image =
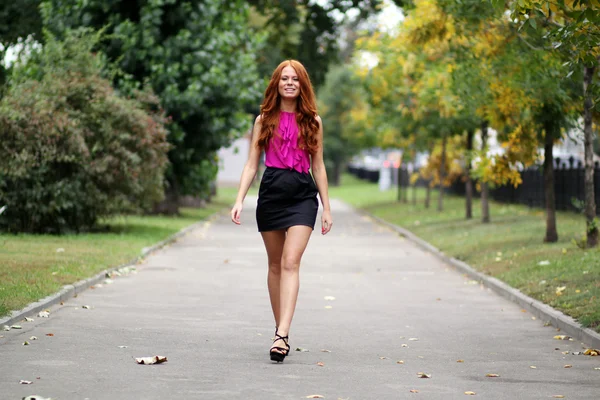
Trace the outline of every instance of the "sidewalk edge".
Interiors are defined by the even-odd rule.
[[[5,325],[11,326],[27,317],[34,315],[56,304],[64,302],[92,286],[101,282],[106,279],[106,275],[125,267],[130,267],[135,265],[152,253],[173,242],[190,232],[217,218],[223,211],[218,211],[204,219],[186,227],[150,247],[143,248],[139,256],[123,264],[113,267],[108,268],[93,276],[65,286],[58,292],[32,303],[20,310],[13,311],[10,315],[0,318],[0,328]]]
[[[360,210],[359,212],[390,228],[413,242],[423,249],[431,253],[473,279],[478,281],[496,292],[503,297],[517,304],[527,310],[537,318],[549,323],[572,337],[581,341],[593,348],[600,348],[600,334],[588,328],[584,328],[572,318],[546,304],[532,298],[528,296],[516,289],[493,277],[480,273],[464,262],[449,256],[408,230],[399,226],[386,221],[367,212]]]

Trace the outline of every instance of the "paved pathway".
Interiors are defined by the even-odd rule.
[[[566,399],[600,399],[600,358],[562,354],[582,350],[581,342],[554,340],[555,331],[518,307],[478,285],[469,284],[468,279],[410,243],[337,202],[332,202],[335,222],[332,234],[322,237],[317,225],[301,267],[301,292],[291,334],[291,346],[305,348],[308,352],[295,351],[281,364],[270,363],[268,354],[273,328],[266,288],[266,258],[261,239],[255,228],[253,202],[249,198],[240,227],[234,225],[223,215],[148,258],[135,274],[117,278],[113,284],[86,291],[62,306],[52,307],[50,317],[22,323],[23,329],[0,333],[0,400],[17,399],[34,394],[61,400],[106,399],[302,399],[317,393],[327,399],[371,400],[404,399],[463,399],[470,390],[480,399],[548,399],[561,394]],[[168,363],[152,366],[136,365],[134,357],[157,355],[168,356]],[[39,339],[24,347],[22,343],[34,334]],[[32,385],[19,385],[21,379],[33,381]],[[419,371],[430,375],[429,379],[417,377]],[[490,373],[501,375],[494,378],[485,376]]]

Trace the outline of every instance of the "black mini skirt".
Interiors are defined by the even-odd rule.
[[[296,225],[305,225],[314,229],[318,208],[317,187],[310,173],[301,173],[295,170],[282,169],[271,167],[266,167],[260,185],[256,211],[256,218],[259,232],[278,230],[283,230]]]

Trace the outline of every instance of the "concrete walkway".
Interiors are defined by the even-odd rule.
[[[292,349],[303,348],[305,352],[295,351],[281,365],[270,362],[267,355],[274,329],[266,288],[266,255],[254,221],[253,199],[248,199],[240,228],[231,223],[226,215],[218,218],[148,258],[136,273],[114,279],[114,283],[84,292],[63,305],[51,308],[50,317],[21,323],[23,329],[0,333],[0,396],[1,400],[16,399],[35,394],[61,400],[82,399],[302,399],[317,394],[326,399],[372,400],[403,399],[464,399],[467,391],[475,392],[474,399],[549,399],[561,394],[566,399],[600,399],[600,358],[570,354],[583,349],[581,342],[553,340],[557,332],[506,300],[474,283],[403,238],[363,217],[338,202],[332,202],[335,230],[323,238],[317,225],[301,267],[301,292],[290,336]],[[165,355],[169,361],[160,365],[137,365],[134,357]],[[418,378],[419,372],[430,374],[430,378]],[[18,384],[22,380],[34,381],[31,385]]]

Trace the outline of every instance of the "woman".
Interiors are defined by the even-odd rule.
[[[322,203],[321,231],[324,236],[331,230],[332,222],[328,193],[328,183],[323,158],[323,129],[321,119],[317,114],[315,97],[308,74],[300,61],[288,60],[281,63],[274,71],[265,93],[260,115],[255,120],[249,157],[242,173],[236,202],[231,211],[232,221],[239,225],[243,202],[249,187],[257,172],[260,154],[264,149],[266,169],[261,180],[256,212],[258,229],[262,236],[268,256],[268,289],[276,326],[274,341],[269,351],[271,360],[281,363],[290,352],[288,337],[299,289],[299,270],[301,259],[315,225],[318,207],[317,191]],[[308,173],[312,161],[312,176]]]

